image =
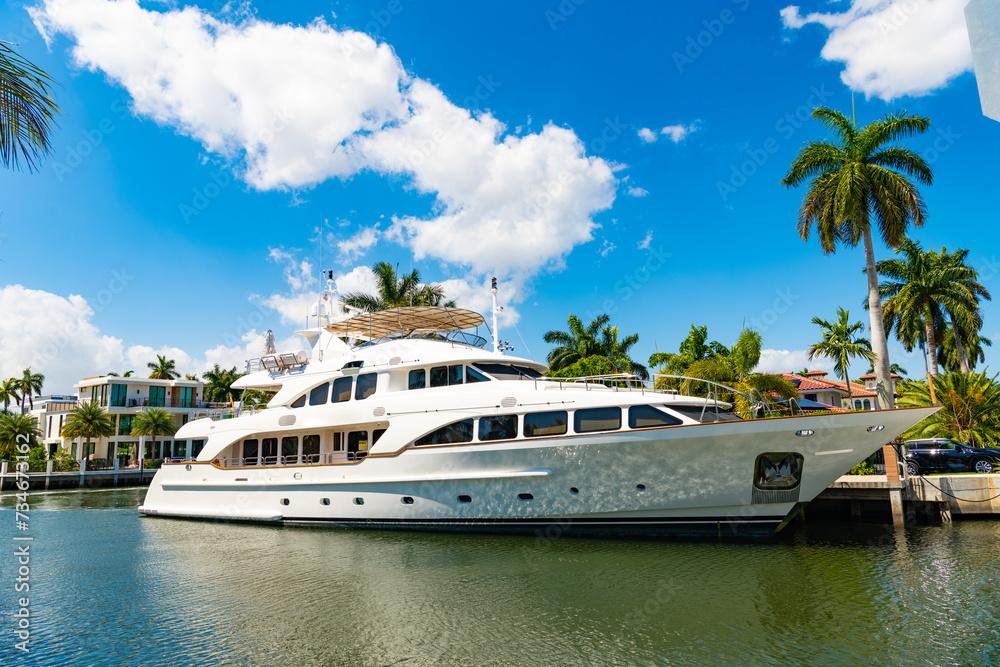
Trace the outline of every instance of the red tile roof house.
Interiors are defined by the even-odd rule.
[[[854,381],[850,385],[852,406],[848,401],[847,383],[843,381],[826,379],[827,371],[817,370],[802,374],[780,373],[781,376],[796,385],[800,400],[809,401],[821,404],[826,407],[803,406],[805,412],[827,409],[846,411],[851,410],[875,410],[875,398],[877,394],[875,387],[875,377],[874,373],[861,376],[864,386]],[[891,377],[894,391],[900,376],[893,373]]]

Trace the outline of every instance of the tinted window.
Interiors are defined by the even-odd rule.
[[[369,446],[368,433],[367,431],[353,431],[348,433],[348,451],[351,452],[367,451]]]
[[[445,365],[440,367],[435,367],[430,369],[430,387],[436,387],[447,386],[448,382],[448,369]]]
[[[463,365],[460,364],[449,366],[449,385],[463,384]]]
[[[538,413],[524,415],[524,435],[527,437],[534,437],[565,434],[567,430],[568,417],[566,411],[556,411],[552,412]]]
[[[574,413],[574,430],[578,433],[598,431],[617,430],[621,428],[621,409],[616,407],[609,407],[607,408],[600,408],[577,410]]]
[[[256,439],[248,439],[243,441],[243,457],[246,459],[255,459],[258,453],[258,447],[259,441]]]
[[[681,424],[682,420],[672,415],[669,415],[651,406],[633,406],[629,408],[629,428],[641,428],[676,425]]]
[[[510,439],[517,438],[517,415],[500,415],[479,418],[479,439],[484,441]]]
[[[362,400],[372,395],[376,391],[377,376],[374,372],[368,374],[360,375],[357,380],[355,396],[356,400]]]
[[[424,388],[426,385],[426,373],[425,369],[416,369],[409,372],[408,388],[409,390]]]
[[[277,438],[264,438],[262,441],[262,457],[273,457],[277,456],[277,446],[278,442]]]
[[[466,383],[474,383],[478,382],[489,381],[489,378],[482,373],[471,366],[466,366]]]
[[[510,365],[503,364],[481,363],[476,363],[475,367],[487,373],[498,380],[513,380],[530,379],[531,376],[526,376],[515,367]]]
[[[736,414],[730,411],[721,409],[717,411],[714,405],[700,406],[680,406],[668,405],[669,410],[680,414],[693,420],[708,423],[726,421],[739,421],[740,419]]]
[[[414,444],[419,446],[424,445],[468,442],[472,442],[473,426],[473,419],[467,419],[447,425],[417,440]]]
[[[290,437],[283,437],[281,441],[281,452],[282,456],[293,456],[298,454],[298,436],[292,436]]]
[[[320,435],[307,435],[303,437],[303,455],[318,455],[320,448]]]
[[[542,377],[541,373],[531,368],[523,366],[517,365],[513,365],[512,367],[523,375],[533,379],[537,378]]]
[[[304,393],[303,395],[299,397],[293,402],[292,402],[290,407],[295,408],[299,408],[305,406],[306,396]]]
[[[372,443],[373,445],[378,442],[381,436],[385,433],[387,429],[375,429],[372,434]]]
[[[332,403],[350,401],[353,378],[351,377],[343,377],[334,381],[331,398]]]
[[[325,383],[310,391],[309,396],[309,405],[313,406],[327,403],[329,391],[329,383]]]

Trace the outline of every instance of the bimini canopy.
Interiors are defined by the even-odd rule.
[[[478,313],[464,309],[435,306],[410,306],[360,315],[326,326],[326,330],[340,337],[349,336],[364,337],[372,340],[391,334],[418,330],[429,331],[454,331],[476,327],[484,323],[483,317]]]

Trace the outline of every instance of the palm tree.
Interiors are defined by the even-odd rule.
[[[697,326],[692,324],[688,336],[681,342],[678,353],[666,353],[656,352],[648,358],[648,366],[660,366],[660,372],[668,374],[678,375],[683,373],[685,369],[696,361],[722,355],[728,355],[730,351],[723,345],[717,341],[708,342],[707,326]]]
[[[148,408],[134,417],[131,432],[131,436],[152,436],[151,449],[155,452],[156,436],[161,435],[171,435],[175,433],[176,429],[172,415],[165,408]],[[136,461],[141,457],[136,451]]]
[[[837,376],[845,381],[847,388],[849,405],[852,398],[851,385],[848,370],[851,358],[862,357],[874,363],[875,357],[871,350],[871,342],[857,334],[864,329],[862,322],[849,323],[849,311],[838,306],[837,320],[832,323],[816,316],[811,321],[822,328],[822,336],[820,341],[810,346],[808,350],[808,359],[812,361],[815,356],[822,356],[833,360]]]
[[[882,408],[893,407],[893,393],[890,376],[890,366],[872,242],[871,223],[873,214],[882,240],[890,247],[897,247],[904,238],[909,225],[922,226],[926,217],[923,198],[908,176],[927,186],[932,183],[932,170],[919,155],[907,148],[888,144],[926,131],[931,124],[928,118],[900,113],[872,122],[860,130],[843,114],[826,107],[817,107],[811,115],[836,134],[836,141],[813,141],[804,146],[781,182],[785,187],[796,187],[810,179],[809,189],[800,208],[797,227],[801,238],[807,240],[814,225],[825,253],[834,253],[838,243],[853,247],[863,240],[868,281],[872,347],[877,358],[876,371],[878,398]]]
[[[637,333],[618,340],[619,327],[605,325],[601,331],[601,338],[599,342],[604,357],[611,361],[617,372],[631,373],[642,380],[648,379],[649,375],[647,368],[631,359],[628,352],[639,340]]]
[[[743,417],[753,417],[754,402],[744,396],[757,394],[765,401],[771,395],[776,394],[784,398],[794,398],[798,396],[797,390],[793,384],[779,375],[753,372],[759,363],[763,347],[761,334],[753,329],[743,329],[737,341],[727,354],[721,354],[694,362],[684,371],[684,375],[711,381],[731,386],[743,395],[717,395],[720,400],[735,401],[737,410]]]
[[[6,168],[20,169],[22,160],[32,172],[36,166],[36,160],[51,151],[50,133],[60,109],[50,96],[50,86],[55,83],[48,75],[31,63],[22,58],[6,45],[10,42],[0,42],[0,162]]]
[[[31,373],[30,368],[24,370],[21,378],[17,381],[21,396],[21,406],[23,411],[26,398],[33,410],[33,395],[40,394],[44,381],[44,376],[37,373]]]
[[[938,412],[917,424],[902,435],[904,439],[917,438],[944,437],[975,446],[988,445],[1000,439],[1000,386],[996,381],[998,377],[988,378],[984,372],[966,374],[958,373],[947,373],[932,378],[938,404],[942,406]],[[929,386],[926,382],[905,381],[899,384],[900,397],[899,407],[925,406],[932,404]]]
[[[971,290],[961,283],[976,272],[961,264],[945,260],[935,251],[924,252],[919,243],[906,238],[894,252],[906,259],[893,258],[877,262],[876,269],[879,275],[890,280],[879,284],[879,292],[884,301],[883,315],[890,328],[895,323],[912,337],[913,321],[922,321],[931,375],[938,375],[937,349],[938,333],[944,326],[944,314],[948,313],[954,321],[966,330],[975,328],[978,315],[977,302]]]
[[[115,432],[115,425],[111,418],[97,402],[86,402],[71,411],[61,430],[61,435],[70,439],[79,438],[86,438],[85,449],[80,459],[86,458],[90,450],[90,442],[92,438],[111,437]]]
[[[973,306],[973,320],[977,326],[974,332],[961,327],[958,315],[949,310],[948,314],[951,320],[952,329],[955,333],[954,344],[961,372],[970,373],[975,364],[975,354],[971,359],[967,349],[982,340],[977,333],[982,324],[982,319],[978,308],[980,299],[991,300],[991,296],[984,286],[978,282],[978,271],[967,265],[966,260],[970,251],[961,249],[949,254],[944,246],[940,253],[942,265],[955,269],[953,279],[959,288],[965,292],[967,303]],[[979,353],[983,353],[980,346]]]
[[[569,331],[550,330],[543,335],[543,340],[547,343],[558,345],[548,353],[547,362],[551,371],[557,371],[593,355],[605,356],[598,338],[599,331],[608,324],[610,317],[604,314],[598,315],[586,327],[577,316],[570,314],[568,319]]]
[[[7,411],[12,400],[17,404],[20,400],[20,397],[18,393],[19,387],[19,379],[11,378],[3,381],[0,385],[0,400],[3,400],[4,404],[4,410]]]
[[[376,294],[354,292],[342,295],[342,301],[345,306],[368,313],[408,306],[439,306],[454,307],[454,301],[444,302],[444,290],[439,284],[433,283],[425,285],[420,284],[419,274],[416,269],[402,276],[398,275],[398,264],[394,266],[387,262],[380,262],[371,267],[376,280]]]
[[[204,389],[205,400],[211,402],[232,402],[239,391],[234,391],[231,387],[232,383],[243,375],[236,372],[236,367],[226,370],[215,364],[212,369],[203,373],[202,377],[206,382]]]
[[[29,448],[34,446],[37,438],[41,435],[37,423],[37,419],[30,415],[4,412],[0,415],[0,459],[10,459],[17,450],[18,446],[24,444],[26,439]]]
[[[146,365],[151,370],[150,379],[163,379],[172,380],[181,376],[175,369],[175,361],[166,359],[165,356],[157,355],[157,362],[150,362]]]
[[[946,372],[972,372],[976,365],[985,361],[984,347],[992,347],[991,339],[981,337],[978,332],[971,332],[963,343],[959,342],[961,353],[956,345],[955,328],[947,328],[943,332],[937,348],[938,356],[938,362]]]

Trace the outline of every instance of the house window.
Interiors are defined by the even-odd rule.
[[[871,410],[871,402],[868,398],[863,401],[864,410]]]
[[[165,387],[159,386],[151,386],[149,392],[149,406],[154,407],[164,407],[165,403]]]
[[[817,402],[817,394],[813,393],[811,394],[804,394],[803,397],[806,400]]]
[[[110,407],[126,407],[126,402],[127,386],[124,384],[111,384],[111,398]]]
[[[117,433],[120,436],[130,435],[131,433],[132,425],[134,417],[133,415],[120,415]]]
[[[189,408],[193,407],[193,397],[194,387],[178,387],[179,400],[178,407],[185,408]]]

